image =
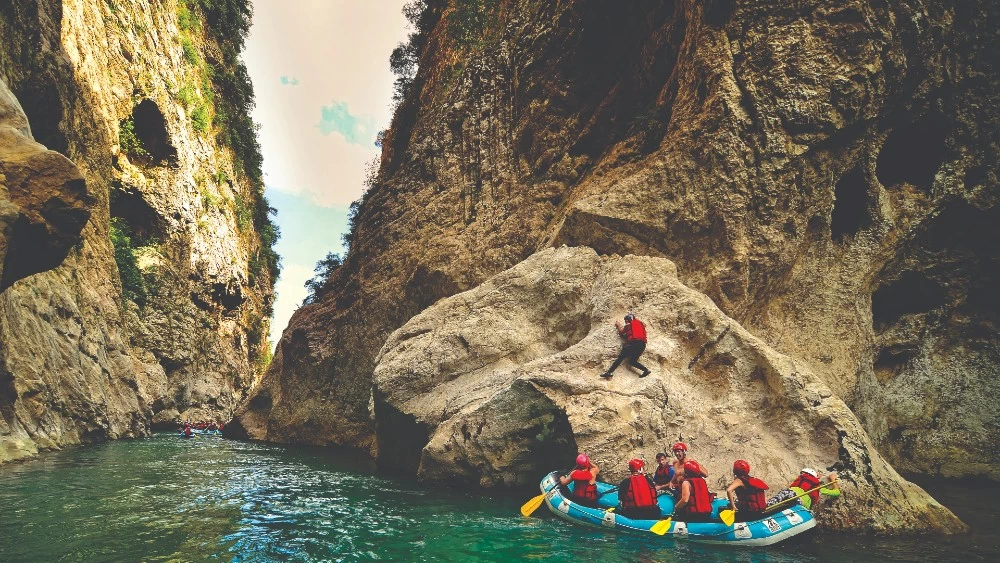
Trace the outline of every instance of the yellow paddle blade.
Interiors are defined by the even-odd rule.
[[[732,526],[735,520],[735,511],[726,509],[726,510],[720,511],[719,516],[722,521],[726,526]]]
[[[526,502],[520,509],[522,515],[526,517],[530,516],[533,512],[539,508],[544,500],[545,495],[543,494],[535,497]]]
[[[611,507],[605,510],[606,513],[609,513],[614,511],[616,507]]]
[[[650,528],[651,532],[658,535],[663,535],[669,530],[672,519],[668,517],[667,519],[659,521]]]

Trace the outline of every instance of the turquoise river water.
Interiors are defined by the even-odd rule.
[[[48,453],[34,460],[0,467],[0,562],[37,561],[323,561],[488,561],[533,559],[549,561],[889,561],[1000,561],[998,486],[958,484],[938,490],[937,497],[973,527],[972,534],[899,538],[872,538],[813,531],[771,548],[709,547],[651,537],[626,536],[580,528],[552,517],[543,506],[532,518],[522,518],[517,509],[536,492],[496,495],[422,487],[410,481],[376,472],[367,460],[345,451],[232,441],[212,436],[184,441],[173,434],[160,434],[150,439],[115,442]]]

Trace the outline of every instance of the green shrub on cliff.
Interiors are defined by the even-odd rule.
[[[189,37],[182,37],[181,44],[185,60],[191,65],[196,66],[200,64],[200,57],[198,51],[193,42]]]
[[[109,234],[114,250],[114,254],[119,273],[122,286],[122,298],[132,301],[140,307],[144,307],[148,297],[148,292],[141,272],[138,267],[136,259],[136,252],[128,224],[120,218],[111,218]]]
[[[314,277],[306,281],[304,285],[308,292],[304,302],[306,304],[313,303],[323,294],[329,279],[343,264],[343,258],[338,254],[329,251],[325,258],[317,262],[314,269]]]
[[[211,119],[208,108],[206,104],[200,104],[194,108],[191,113],[191,119],[194,129],[199,132],[206,132],[211,124]]]
[[[120,122],[119,135],[119,146],[121,151],[131,156],[149,157],[149,153],[144,148],[141,141],[135,134],[135,127],[133,119],[130,117]]]

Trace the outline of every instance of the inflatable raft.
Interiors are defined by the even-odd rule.
[[[728,508],[728,500],[716,499],[713,503],[712,522],[687,522],[672,520],[664,536],[710,544],[730,544],[746,546],[765,546],[774,544],[813,528],[816,522],[811,512],[798,502],[768,514],[758,520],[735,523],[729,526],[718,520],[718,512]],[[558,483],[559,472],[553,472],[546,476],[539,485],[544,497],[544,502],[551,512],[562,519],[581,525],[615,530],[627,533],[653,535],[651,528],[660,520],[633,520],[608,509],[618,506],[617,487],[606,483],[597,483],[599,495],[598,508],[589,508],[572,501],[564,495],[564,489]],[[665,520],[672,512],[675,502],[671,495],[660,495],[657,500]]]

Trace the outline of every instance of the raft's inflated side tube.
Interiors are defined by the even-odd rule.
[[[712,517],[717,520],[708,522],[687,522],[673,521],[664,537],[671,537],[704,543],[761,546],[771,545],[813,528],[816,523],[811,512],[799,503],[755,521],[736,523],[729,527],[718,520],[719,511],[728,508],[728,500],[716,499],[713,503]],[[573,502],[562,493],[558,480],[558,471],[546,476],[539,485],[545,496],[545,503],[551,512],[561,518],[580,525],[613,529],[628,533],[655,535],[649,530],[659,520],[634,520],[607,509],[618,506],[617,490],[612,484],[598,483],[599,500],[597,508],[589,508]],[[664,519],[673,512],[674,501],[670,495],[660,495],[658,502]]]

